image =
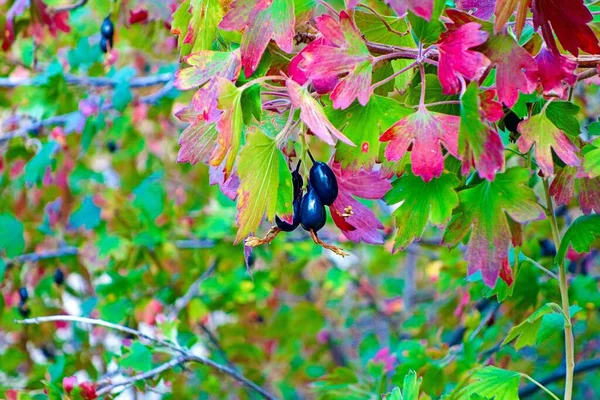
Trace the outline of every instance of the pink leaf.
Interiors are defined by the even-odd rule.
[[[334,141],[332,135],[347,144],[354,146],[353,142],[337,129],[326,117],[322,106],[306,90],[291,79],[287,79],[286,84],[292,105],[296,108],[301,108],[300,116],[302,120],[312,132],[328,144],[333,145]]]
[[[400,17],[404,16],[407,10],[407,9],[411,11],[416,15],[425,19],[429,21],[432,15],[433,11],[434,4],[434,0],[385,0],[385,3],[389,5]]]
[[[577,172],[577,168],[573,167],[565,166],[562,170],[557,173],[549,189],[550,196],[553,196],[557,205],[564,205],[569,203],[573,198],[575,191],[575,179]]]
[[[219,185],[220,188],[223,194],[233,201],[237,198],[240,182],[239,177],[235,169],[231,174],[226,180],[223,171],[223,166],[210,166],[209,171],[209,185]]]
[[[316,24],[324,38],[319,44],[308,46],[302,53],[302,61],[298,63],[298,68],[304,71],[306,75],[314,80],[320,80],[329,82],[338,81],[339,75],[346,74],[336,85],[331,95],[334,108],[347,108],[356,99],[365,106],[370,97],[370,90],[372,74],[372,57],[363,39],[348,14],[342,11],[339,22],[329,15],[322,15],[316,19]]]
[[[299,65],[302,61],[304,57],[304,53],[314,52],[317,47],[330,43],[324,37],[320,37],[310,43],[295,56],[290,62],[288,69],[288,74],[293,80],[301,85],[305,84],[308,80],[308,74],[303,70],[299,68]],[[338,76],[331,76],[323,79],[312,79],[312,83],[317,93],[322,94],[328,93],[332,91],[338,82]]]
[[[256,69],[265,50],[270,40],[273,39],[283,51],[290,53],[293,48],[293,39],[295,32],[295,19],[293,2],[289,0],[260,0],[256,2],[248,0],[236,0],[231,6],[230,10],[224,17],[219,26],[222,30],[245,30],[242,36],[241,45],[241,59],[246,78],[250,77]]]
[[[600,213],[600,176],[595,178],[584,178],[579,181],[579,200],[582,212],[587,215],[591,214],[594,209],[596,213]]]
[[[390,142],[385,150],[385,156],[388,161],[397,161],[402,158],[412,144],[411,158],[413,173],[427,182],[436,177],[442,176],[443,168],[443,155],[441,145],[445,147],[452,156],[458,157],[458,133],[460,121],[460,117],[431,112],[421,106],[418,111],[400,120],[385,132],[379,139],[383,142]]]
[[[502,261],[501,268],[499,274],[500,278],[510,287],[513,283],[514,281],[514,277],[513,272],[509,263],[507,257],[506,257],[502,259]]]
[[[379,230],[385,228],[371,210],[353,197],[376,200],[381,199],[391,188],[391,183],[378,171],[366,171],[362,169],[358,171],[348,169],[342,170],[340,163],[330,162],[332,169],[338,180],[338,196],[335,201],[330,207],[331,214],[336,224],[347,238],[358,243],[362,241],[373,244],[383,244],[383,236]],[[340,216],[346,211],[350,206],[353,214],[345,218]]]
[[[211,159],[217,145],[217,131],[214,123],[208,123],[201,114],[189,109],[183,109],[177,115],[181,120],[190,124],[182,133],[179,140],[180,149],[178,153],[177,162],[182,163],[188,162],[193,165],[199,162],[208,163]]]
[[[454,94],[459,92],[461,87],[459,77],[462,76],[467,79],[471,80],[480,78],[491,63],[483,54],[469,49],[483,44],[488,39],[488,33],[484,31],[480,30],[481,25],[472,21],[460,27],[443,33],[438,44],[439,56],[439,79],[445,94]]]
[[[534,82],[540,81],[545,95],[557,96],[564,99],[566,96],[567,85],[573,85],[577,82],[577,77],[574,72],[578,65],[577,62],[571,60],[561,55],[557,56],[549,50],[544,45],[541,50],[535,58],[535,61],[538,67],[537,71],[529,72],[528,75],[529,79]]]
[[[496,91],[493,89],[490,89],[480,92],[480,104],[483,118],[490,122],[496,122],[504,117],[504,113],[503,109],[502,104],[494,100],[496,96]]]
[[[531,93],[535,90],[536,84],[529,79],[528,75],[537,70],[537,66],[532,56],[511,37],[505,34],[494,36],[488,40],[483,53],[496,65],[496,85],[499,99],[508,107],[512,107],[516,102],[519,95],[519,91],[525,93]]]

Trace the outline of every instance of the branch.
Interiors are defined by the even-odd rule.
[[[582,373],[600,368],[600,359],[593,359],[581,362],[575,366],[574,371],[575,375],[576,374]],[[546,386],[551,383],[563,380],[565,377],[565,367],[563,366],[544,378],[537,381],[542,385]],[[519,389],[519,397],[522,398],[528,397],[532,395],[540,389],[537,385],[533,384],[529,384]]]
[[[78,76],[65,73],[64,78],[67,83],[71,85],[102,87],[113,87],[120,83],[118,79],[107,77],[98,77]],[[130,80],[129,85],[132,88],[137,88],[153,86],[167,83],[173,79],[174,74],[169,72],[154,75],[135,77]],[[0,87],[13,88],[23,86],[40,86],[47,83],[38,77],[28,78],[6,78],[0,78]]]
[[[202,282],[209,278],[216,269],[219,260],[215,260],[209,268],[194,282],[190,286],[185,294],[175,302],[171,309],[167,314],[172,318],[176,317],[182,309],[186,307],[193,298],[199,295],[199,288]]]
[[[92,325],[102,326],[107,328],[116,330],[125,333],[136,336],[172,349],[180,353],[186,354],[185,352],[179,345],[149,335],[137,330],[127,327],[102,320],[90,318],[67,315],[55,315],[53,316],[45,316],[20,320],[14,320],[14,323],[28,325],[35,324],[39,324],[47,322],[52,322],[63,321],[85,323]]]
[[[254,390],[265,398],[271,400],[278,400],[275,396],[270,393],[264,388],[251,381],[240,373],[229,367],[221,365],[207,358],[193,354],[189,349],[183,348],[174,343],[153,337],[131,328],[97,319],[64,315],[57,315],[20,320],[14,320],[15,323],[22,324],[38,324],[46,322],[66,321],[86,323],[94,325],[102,326],[133,335],[159,344],[172,349],[180,353],[181,355],[162,365],[153,370],[132,377],[125,381],[125,385],[136,381],[153,377],[166,370],[188,362],[196,362],[210,367],[218,371],[228,375],[244,385]],[[110,386],[105,388],[101,389],[103,395],[114,388]],[[119,382],[115,387],[124,385]]]
[[[88,0],[78,0],[78,1],[74,3],[69,5],[57,6],[53,8],[54,13],[55,12],[61,12],[73,10],[79,8],[83,6],[87,3]]]
[[[54,250],[38,252],[24,254],[7,261],[5,265],[10,266],[14,264],[19,264],[27,262],[34,262],[45,259],[55,258],[59,258],[65,256],[73,256],[78,254],[78,249],[73,246],[64,246]]]

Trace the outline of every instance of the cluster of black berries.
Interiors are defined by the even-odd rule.
[[[101,33],[100,48],[103,53],[106,53],[108,50],[113,48],[114,26],[111,20],[109,15],[103,21],[101,27]]]
[[[276,221],[277,227],[281,230],[287,232],[295,230],[300,223],[305,230],[316,232],[322,228],[326,222],[326,216],[325,205],[331,205],[337,197],[338,193],[338,185],[337,180],[332,170],[327,164],[315,160],[309,152],[313,165],[310,171],[307,192],[303,196],[303,180],[298,171],[301,162],[292,173],[292,178],[294,190],[294,196],[293,205],[294,213],[292,225],[282,220],[277,216]]]

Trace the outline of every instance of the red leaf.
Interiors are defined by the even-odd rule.
[[[447,31],[443,33],[438,43],[439,57],[439,64],[438,73],[444,94],[454,94],[459,92],[461,88],[459,77],[462,76],[467,79],[471,80],[480,78],[491,62],[483,54],[469,49],[483,44],[488,39],[488,33],[484,31],[480,30],[481,25],[472,21],[456,29]]]
[[[413,173],[427,182],[433,178],[441,176],[443,169],[443,156],[441,145],[445,147],[452,156],[458,157],[458,133],[460,121],[460,117],[431,112],[421,106],[418,111],[400,120],[385,132],[379,139],[383,142],[390,142],[385,150],[385,156],[388,161],[399,161],[412,145],[411,161]]]
[[[577,172],[577,168],[573,167],[565,166],[562,170],[557,173],[549,188],[550,195],[553,196],[557,205],[564,205],[569,203],[573,198],[575,191],[575,179]]]
[[[189,108],[186,108],[177,113],[177,117],[182,121],[190,124],[182,133],[179,140],[180,148],[178,153],[177,162],[182,163],[188,162],[193,165],[199,162],[209,163],[213,156],[217,145],[217,133],[215,124],[206,122],[202,114],[195,111]]]
[[[594,209],[596,213],[600,213],[600,176],[595,178],[584,178],[579,181],[579,200],[582,212],[587,215],[591,214]]]
[[[429,21],[432,15],[433,11],[434,4],[434,0],[385,0],[385,3],[389,5],[399,16],[403,17],[408,9],[416,15],[425,19]]]
[[[311,79],[331,82],[338,81],[331,95],[335,109],[345,109],[357,98],[362,106],[367,104],[371,93],[370,89],[372,76],[372,57],[364,41],[349,15],[342,10],[339,22],[332,17],[325,14],[315,19],[317,27],[325,39],[318,44],[306,48],[302,53],[302,61],[298,64],[298,68],[304,71]],[[337,81],[338,77],[343,74],[347,75]]]
[[[78,384],[81,389],[81,393],[82,397],[86,400],[92,400],[97,398],[98,397],[96,393],[96,387],[94,383],[88,381]]]
[[[502,104],[494,100],[496,96],[496,90],[492,89],[489,89],[484,91],[480,92],[479,99],[480,97],[480,104],[482,115],[487,121],[492,122],[496,122],[504,117],[504,113],[503,109]]]
[[[600,177],[594,178],[590,178],[580,169],[574,167],[566,166],[557,173],[550,187],[549,192],[554,198],[558,205],[562,205],[570,203],[575,193],[576,187],[578,193],[580,208],[585,215],[588,215],[594,211],[600,213]]]
[[[505,258],[503,258],[501,267],[499,275],[502,280],[510,287],[513,284],[514,280],[513,272],[506,256]]]
[[[554,38],[553,31],[564,48],[568,51],[577,56],[580,48],[587,53],[596,54],[600,53],[600,47],[598,44],[598,39],[593,30],[586,24],[592,21],[593,17],[589,10],[582,0],[564,0],[560,1],[552,0],[533,0],[532,6],[534,27],[537,29],[541,27],[542,35],[547,45],[556,54],[560,54]]]
[[[295,19],[293,2],[289,0],[260,0],[256,2],[249,0],[236,0],[231,6],[229,11],[224,17],[219,26],[223,30],[240,30],[245,29],[241,42],[242,63],[246,78],[250,77],[256,69],[265,50],[270,40],[273,39],[282,50],[288,53],[292,52],[295,29]]]
[[[308,80],[308,74],[303,70],[299,68],[299,64],[303,61],[304,53],[314,52],[319,46],[330,44],[324,37],[320,37],[310,43],[295,56],[290,62],[288,69],[288,74],[293,80],[303,86]],[[332,91],[338,82],[338,76],[329,76],[331,77],[320,79],[312,79],[312,83],[317,93],[322,94],[328,93]]]
[[[381,199],[391,188],[391,182],[381,175],[380,171],[366,171],[362,169],[358,171],[349,169],[342,170],[340,163],[330,162],[331,167],[338,180],[338,196],[330,208],[333,220],[347,238],[358,243],[362,241],[373,244],[383,244],[383,236],[380,231],[384,227],[371,210],[354,198],[357,197],[374,200]],[[344,219],[341,214],[345,213],[350,206],[353,214]],[[340,222],[341,217],[344,223]]]
[[[526,72],[531,73],[537,70],[537,66],[532,56],[524,49],[510,36],[504,34],[494,36],[487,41],[484,49],[484,53],[496,66],[496,85],[499,99],[508,107],[512,107],[516,102],[520,91],[524,93],[531,93],[535,90],[536,84],[529,79]]]
[[[577,82],[577,77],[574,72],[578,65],[576,61],[572,61],[560,54],[557,56],[552,52],[548,50],[544,45],[541,50],[535,58],[538,70],[528,73],[529,78],[534,82],[540,81],[545,95],[557,96],[564,99],[567,92],[567,85],[573,85]]]

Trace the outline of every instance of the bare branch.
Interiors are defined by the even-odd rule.
[[[64,77],[67,83],[71,85],[102,87],[113,87],[120,83],[118,79],[107,77],[93,77],[65,74]],[[130,88],[139,88],[165,84],[172,80],[174,75],[170,72],[153,75],[137,77],[132,78],[129,82]],[[0,78],[0,87],[13,88],[23,86],[39,86],[45,84],[44,80],[35,77],[33,78]]]
[[[215,370],[228,375],[244,385],[254,390],[266,399],[273,400],[278,400],[275,396],[262,387],[253,382],[232,368],[217,363],[207,358],[193,354],[189,349],[183,348],[174,343],[153,337],[134,329],[102,320],[66,315],[57,315],[19,320],[14,320],[15,323],[22,324],[38,324],[46,322],[67,321],[85,323],[102,326],[142,338],[172,349],[180,353],[181,355],[162,365],[151,371],[131,377],[125,384],[131,383],[139,380],[151,378],[168,369],[189,362],[196,362],[210,367]],[[108,387],[100,390],[104,394],[111,390]],[[115,386],[123,386],[123,384],[119,384]]]
[[[127,327],[102,320],[84,317],[80,317],[68,315],[55,315],[53,316],[45,316],[20,320],[14,320],[15,323],[27,325],[61,321],[85,323],[87,324],[101,326],[139,337],[158,344],[184,354],[186,353],[181,347],[168,341],[153,337],[137,330]]]
[[[23,254],[10,260],[6,261],[6,265],[10,266],[14,264],[20,264],[26,262],[34,262],[45,259],[55,258],[59,258],[65,256],[73,256],[78,254],[78,249],[73,246],[64,246],[53,250]]]
[[[215,260],[209,268],[194,282],[190,286],[185,294],[180,298],[176,301],[172,308],[167,314],[172,318],[176,317],[182,309],[186,307],[193,298],[199,295],[199,288],[202,282],[209,278],[215,270],[219,260]]]
[[[57,6],[53,8],[54,13],[55,12],[61,12],[73,10],[79,8],[83,6],[87,3],[88,0],[78,0],[78,1],[74,3],[69,5]]]

